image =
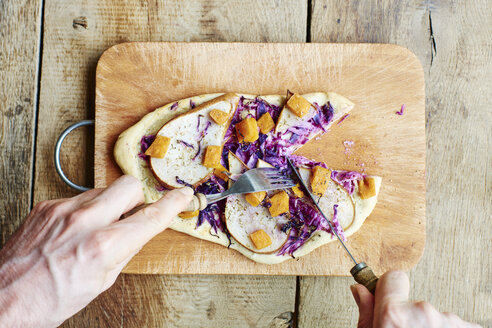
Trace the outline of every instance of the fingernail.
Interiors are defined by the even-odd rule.
[[[191,188],[187,186],[184,187],[179,189],[180,192],[184,195],[189,196],[194,195],[194,190]]]
[[[360,297],[358,291],[358,290],[355,286],[357,285],[351,285],[350,288],[353,295],[355,301],[358,306],[359,306],[360,302]]]

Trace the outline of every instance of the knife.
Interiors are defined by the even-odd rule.
[[[378,278],[367,264],[363,262],[357,262],[348,249],[334,228],[330,220],[326,217],[311,193],[304,181],[301,177],[298,171],[296,166],[287,158],[288,163],[295,175],[297,179],[302,186],[304,190],[311,199],[318,211],[323,217],[327,222],[331,230],[335,235],[355,265],[350,271],[351,275],[353,276],[355,281],[363,285],[374,295]]]

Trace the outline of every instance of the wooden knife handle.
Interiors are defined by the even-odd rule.
[[[356,282],[357,282],[363,285],[374,295],[375,293],[376,285],[379,278],[375,275],[371,268],[364,263],[365,262],[361,262],[354,266],[350,271]]]
[[[193,200],[189,203],[184,212],[193,212],[198,210],[200,211],[204,209],[205,209],[208,204],[207,200],[204,194],[200,193],[196,193],[193,197]]]

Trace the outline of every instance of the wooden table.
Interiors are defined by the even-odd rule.
[[[427,299],[441,311],[452,311],[465,319],[492,327],[492,273],[491,264],[492,238],[491,159],[492,57],[492,6],[490,1],[393,1],[389,0],[345,1],[328,0],[286,1],[169,1],[61,0],[2,0],[0,8],[0,89],[2,174],[0,180],[1,238],[2,245],[24,219],[32,205],[44,199],[76,195],[55,175],[52,154],[56,138],[65,127],[78,120],[94,117],[94,78],[96,61],[107,47],[125,41],[238,41],[261,42],[371,42],[400,44],[412,50],[422,62],[426,76],[427,112],[427,246],[422,260],[410,273],[412,299]],[[349,291],[350,278],[328,277],[194,276],[163,276],[121,275],[115,285],[64,325],[76,327],[161,327],[223,327],[318,327],[355,327],[357,310]],[[62,162],[70,177],[82,184],[93,184],[91,130],[75,132],[64,144]]]

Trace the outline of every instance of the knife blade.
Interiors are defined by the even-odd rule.
[[[289,158],[287,158],[288,163],[294,174],[306,193],[310,198],[312,202],[318,211],[327,222],[332,232],[337,238],[351,259],[355,264],[350,271],[351,275],[354,277],[355,281],[363,285],[374,295],[377,282],[378,278],[367,264],[363,262],[357,262],[337,232],[334,228],[331,222],[325,215],[307,186],[302,178],[299,173],[297,167],[293,164]]]

